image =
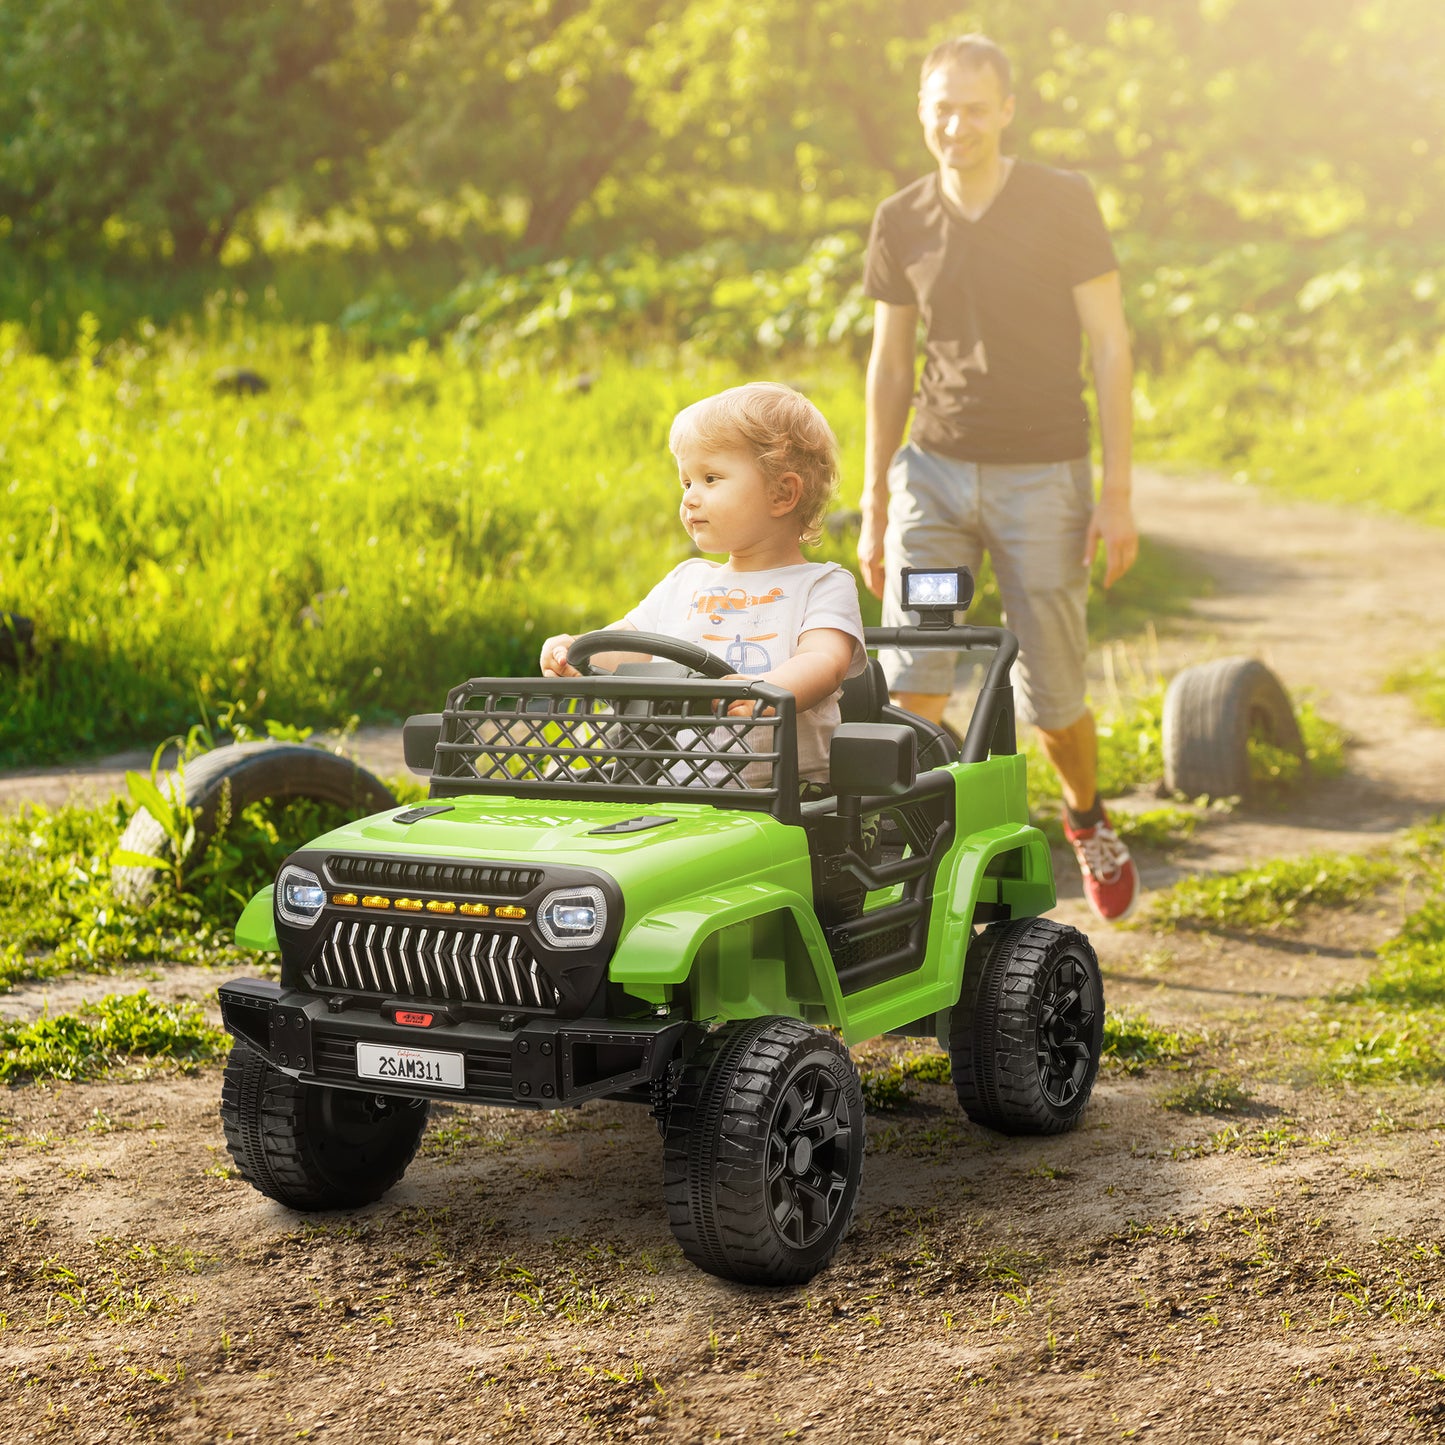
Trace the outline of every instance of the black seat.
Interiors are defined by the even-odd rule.
[[[882,710],[890,701],[886,678],[880,662],[875,658],[869,658],[863,673],[845,680],[842,685],[840,700],[840,721],[844,723],[875,723],[881,720]]]
[[[959,752],[955,735],[946,727],[894,706],[891,702],[885,675],[880,662],[870,657],[864,672],[843,682],[840,700],[841,722],[887,722],[904,724],[913,729],[918,738],[918,767],[921,772],[958,760]]]

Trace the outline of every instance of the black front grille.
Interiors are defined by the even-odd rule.
[[[326,870],[333,885],[361,889],[383,888],[396,890],[425,891],[474,896],[523,897],[540,886],[544,876],[542,870],[419,860],[339,856],[327,859]]]
[[[341,919],[332,926],[308,972],[311,986],[321,990],[335,988],[379,996],[459,1001],[488,1006],[554,1010],[560,996],[519,934],[444,925],[413,925],[390,921]]]

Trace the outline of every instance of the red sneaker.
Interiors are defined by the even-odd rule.
[[[1107,815],[1095,827],[1078,830],[1072,829],[1065,811],[1062,830],[1076,853],[1081,869],[1085,896],[1094,913],[1106,922],[1120,923],[1131,914],[1137,902],[1140,887],[1137,869],[1126,846],[1111,827]]]

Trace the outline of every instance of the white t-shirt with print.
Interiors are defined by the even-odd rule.
[[[767,571],[736,572],[701,558],[689,558],[671,570],[623,620],[637,629],[697,643],[720,658],[736,673],[752,676],[771,670],[793,656],[803,633],[824,628],[839,630],[855,640],[846,677],[858,676],[866,667],[861,614],[854,577],[835,563],[804,563]],[[838,690],[797,717],[799,778],[827,782],[828,748],[840,719]]]

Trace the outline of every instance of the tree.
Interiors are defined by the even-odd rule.
[[[100,246],[102,227],[118,224],[152,250],[168,250],[181,261],[215,253],[257,200],[284,181],[315,201],[346,197],[371,149],[402,117],[388,58],[411,31],[416,8],[407,0],[294,0],[291,4],[260,6],[249,0],[7,0],[0,12],[0,213],[8,218],[16,240],[55,251],[82,251]]]

